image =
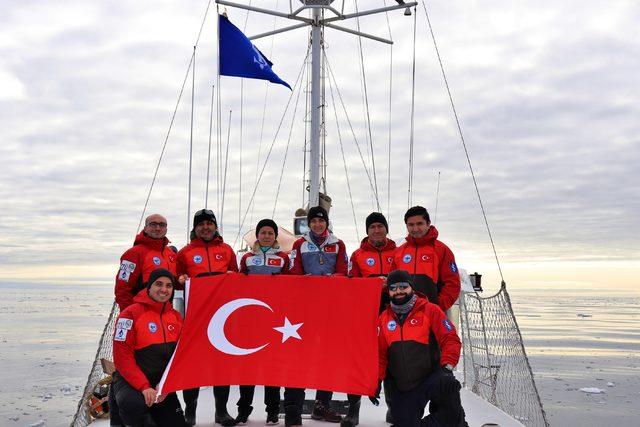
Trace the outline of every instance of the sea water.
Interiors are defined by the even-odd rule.
[[[601,426],[614,424],[619,427],[640,425],[640,296],[630,289],[614,291],[594,288],[548,286],[535,289],[510,288],[511,297],[543,402],[552,425],[565,426]],[[100,336],[113,302],[112,283],[86,285],[16,284],[0,283],[0,426],[67,426],[75,412],[94,358]]]

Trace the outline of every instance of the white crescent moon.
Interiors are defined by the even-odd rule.
[[[220,307],[213,315],[209,323],[207,332],[209,340],[215,348],[224,353],[231,355],[246,355],[254,353],[266,347],[268,343],[258,347],[247,349],[236,346],[229,341],[224,333],[224,326],[229,316],[238,309],[247,306],[261,306],[273,311],[267,304],[259,300],[248,298],[241,298],[229,302]]]

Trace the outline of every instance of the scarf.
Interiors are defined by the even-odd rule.
[[[393,312],[395,313],[401,323],[402,323],[408,314],[413,308],[417,300],[417,295],[414,293],[408,301],[403,304],[395,304],[392,299],[390,304]]]

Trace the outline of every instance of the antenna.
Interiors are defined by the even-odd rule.
[[[404,3],[404,0],[396,0],[397,5],[344,14],[344,2],[340,11],[333,7],[334,0],[300,0],[301,6],[294,10],[293,2],[289,1],[289,13],[266,9],[232,2],[224,0],[216,0],[217,4],[285,18],[298,23],[271,31],[248,37],[253,40],[305,27],[311,27],[312,50],[311,55],[312,60],[311,71],[312,80],[311,107],[311,131],[309,169],[310,184],[309,189],[309,206],[318,206],[320,199],[320,152],[321,118],[324,107],[321,102],[321,57],[324,29],[329,28],[388,44],[394,43],[390,40],[336,25],[335,22],[343,21],[363,16],[376,14],[405,8],[405,15],[411,14],[410,7],[416,6],[417,2]],[[300,15],[307,10],[311,10],[311,18]]]

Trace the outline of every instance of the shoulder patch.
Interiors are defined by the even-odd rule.
[[[125,318],[121,318],[119,319],[118,319],[116,327],[119,329],[131,330],[133,325],[133,320],[131,319]]]
[[[452,261],[450,264],[450,268],[451,272],[456,273],[458,272],[458,269],[456,263]]]
[[[114,341],[126,341],[126,338],[128,331],[127,329],[119,328],[117,328],[114,335]]]
[[[447,331],[452,331],[453,327],[452,325],[448,319],[444,319],[442,322]]]
[[[136,268],[136,264],[130,261],[124,260],[122,260],[121,263],[118,275],[118,278],[123,281],[128,282],[129,278],[131,274],[135,269]]]

